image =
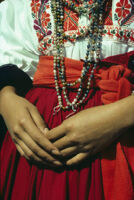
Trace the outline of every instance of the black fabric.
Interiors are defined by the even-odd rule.
[[[0,90],[4,87],[9,85],[10,86],[14,86],[16,89],[17,94],[21,96],[25,96],[25,95],[29,90],[30,89],[32,88],[32,81],[29,76],[15,65],[11,64],[5,64],[7,65],[2,65],[0,68]]]
[[[2,65],[0,68],[0,91],[3,87],[8,86],[14,86],[16,89],[16,93],[21,96],[25,96],[28,91],[32,88],[32,81],[29,76],[15,65],[11,64],[5,64],[7,65]],[[0,118],[0,148],[4,139],[5,134],[7,130],[6,126],[2,117],[1,115]]]
[[[1,147],[6,133],[7,129],[7,128],[3,119],[1,115],[0,117],[0,147]]]
[[[134,73],[134,55],[131,55],[129,59],[128,66],[128,68],[132,70]]]

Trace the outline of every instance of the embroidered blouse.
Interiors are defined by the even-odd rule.
[[[49,0],[6,0],[0,4],[0,65],[10,63],[15,64],[30,75],[32,78],[36,70],[36,67],[38,63],[40,55],[53,55],[53,43],[54,21],[51,11],[51,1]],[[123,53],[134,50],[134,15],[132,11],[134,8],[134,4],[133,0],[110,0],[107,4],[105,15],[105,20],[103,32],[103,38],[101,52],[101,58],[105,58],[109,56]],[[66,34],[78,36],[85,29],[89,23],[89,19],[87,17],[83,16],[79,18],[76,13],[65,8],[64,21],[64,30]],[[65,56],[71,58],[78,60],[85,58],[87,42],[87,39],[83,39],[79,40],[76,39],[75,41],[65,41]]]

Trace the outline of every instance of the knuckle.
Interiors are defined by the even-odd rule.
[[[37,156],[42,157],[43,157],[43,153],[40,148],[39,148],[35,145],[34,147],[33,145],[32,152],[35,153]]]
[[[27,155],[29,159],[33,160],[34,158],[34,154],[32,152],[28,152]]]
[[[22,126],[24,126],[26,123],[26,118],[23,118],[19,120],[19,124]]]
[[[38,154],[39,152],[39,151],[36,146],[34,146],[30,149],[35,153]]]
[[[37,134],[34,135],[34,140],[38,143],[39,143],[43,140],[42,139],[41,135]]]
[[[42,158],[46,159],[46,155],[42,150],[38,150],[37,153],[37,155],[41,157]]]
[[[40,150],[36,150],[35,152],[37,156],[41,157],[39,158],[44,158],[44,155],[43,154]]]
[[[13,128],[13,132],[17,137],[19,134],[19,126],[17,125],[16,124]]]
[[[74,125],[70,122],[66,122],[66,119],[62,124],[65,131],[67,132],[71,130],[73,126]]]
[[[73,134],[70,136],[67,135],[67,136],[69,140],[71,145],[79,145],[79,141],[78,143],[76,136],[75,138],[75,134]]]

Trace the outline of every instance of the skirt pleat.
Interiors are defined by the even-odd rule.
[[[1,160],[0,171],[0,188],[1,196],[3,200],[56,200],[103,200],[103,189],[101,169],[101,164],[99,156],[93,157],[95,158],[90,158],[81,164],[77,167],[73,168],[65,168],[60,171],[48,169],[44,166],[37,166],[29,162],[23,157],[19,155],[13,142],[8,132],[7,131],[2,147],[0,155]],[[55,89],[45,88],[32,88],[26,96],[27,100],[36,105],[40,113],[47,125],[49,129],[51,129],[61,124],[65,119],[71,115],[76,114],[71,111],[55,111],[55,109],[58,104],[57,97]],[[77,112],[84,109],[99,105],[101,105],[101,92],[98,90],[91,90],[84,105],[79,108]],[[75,91],[69,91],[69,95],[70,99],[74,98],[76,94]]]

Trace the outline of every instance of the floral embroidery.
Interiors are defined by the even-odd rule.
[[[34,19],[34,28],[36,31],[39,43],[39,51],[43,54],[48,54],[48,51],[46,50],[50,49],[53,43],[52,28],[51,20],[50,9],[49,0],[41,1],[43,0],[32,0],[31,4],[32,10],[32,15]],[[68,32],[69,35],[74,35],[75,33],[76,37],[78,36],[80,32],[78,28],[78,15],[75,13],[66,8],[65,10],[64,19],[65,19],[64,28],[65,32]],[[75,40],[70,40],[73,41]]]
[[[49,5],[50,0],[31,0],[31,6],[32,14],[34,21],[34,28],[36,32],[38,38],[39,44],[38,50],[42,53],[40,54],[50,55],[53,50],[53,33],[52,35],[53,28],[51,23],[52,19],[51,13],[50,4]],[[115,26],[113,25],[112,16],[112,2],[114,1],[109,1],[109,2],[106,8],[106,15],[103,33],[103,37],[107,40],[113,40],[126,42],[127,44],[132,43],[134,42],[134,32],[132,29],[128,28],[129,29],[122,28],[117,25]],[[78,21],[79,21],[78,15],[72,11],[68,10],[70,9],[65,8],[64,21],[64,28],[65,34],[72,36],[76,39],[71,39],[71,43],[72,41],[73,43],[82,32],[87,30],[87,26],[83,25],[79,25]],[[123,19],[127,16],[128,16],[130,12],[132,9],[132,7],[128,0],[117,0],[115,11],[115,20],[117,20],[119,25]],[[66,39],[65,42],[66,44]]]
[[[40,43],[39,48],[38,48],[41,53],[47,55],[49,55],[49,50],[50,50],[52,46],[54,41],[53,40],[53,36],[49,37],[51,36],[44,38]]]
[[[40,1],[42,0],[32,0],[31,4],[32,10],[32,15],[34,19],[34,27],[36,31],[39,42],[40,43],[43,39],[46,36],[51,35],[52,31],[51,30],[51,26],[50,13],[46,12],[48,11],[46,10],[50,8],[49,2],[50,1],[46,0],[43,2]],[[33,11],[37,11],[36,15],[35,12]],[[36,9],[32,9],[36,7],[37,7]]]
[[[118,20],[118,21],[120,25],[120,21],[123,19],[130,13],[131,5],[128,1],[129,0],[119,0],[121,1],[117,2],[116,6],[117,8],[115,10],[116,14],[115,12],[115,19]]]
[[[50,21],[50,14],[45,11],[42,15],[41,18],[41,23],[43,28],[44,28],[45,30],[48,25]]]
[[[120,28],[122,27],[116,26],[105,26],[104,30],[103,31],[103,35],[106,39],[107,37],[109,41],[110,37],[111,39],[117,41],[121,41],[122,43],[122,41],[128,44],[130,43],[130,44],[134,42],[134,31],[131,29],[122,28],[124,29]]]
[[[39,12],[40,4],[40,0],[32,0],[31,4],[33,15],[37,16],[38,10]]]

